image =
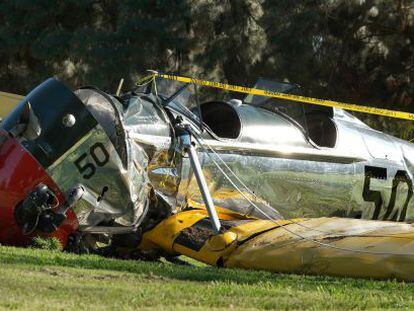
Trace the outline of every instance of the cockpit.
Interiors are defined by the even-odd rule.
[[[255,95],[248,95],[244,100],[245,104],[250,104],[284,116],[300,127],[307,136],[317,145],[321,147],[334,147],[336,142],[337,135],[335,123],[333,121],[333,109],[329,107],[306,105],[302,103]],[[295,84],[275,82],[263,79],[259,79],[255,85],[254,88],[275,92],[300,95],[301,91],[299,86]]]
[[[200,102],[199,91],[195,85],[183,83],[176,81],[157,78],[151,90],[161,97],[164,106],[185,116],[201,129],[201,124],[219,139],[238,140],[244,135],[243,131],[254,126],[256,128],[260,127],[262,131],[267,131],[266,126],[273,124],[279,135],[267,135],[276,142],[288,137],[299,140],[295,131],[313,145],[320,147],[334,148],[337,138],[337,130],[333,118],[333,109],[329,107],[306,105],[302,103],[257,95],[248,95],[241,100],[220,101],[216,100]],[[298,85],[287,83],[276,82],[264,79],[259,79],[254,86],[254,88],[280,93],[287,93],[300,95],[301,91]]]

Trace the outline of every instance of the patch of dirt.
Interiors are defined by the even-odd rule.
[[[206,218],[201,220],[192,226],[182,230],[178,237],[176,238],[174,242],[194,250],[199,251],[210,237],[214,236],[214,231],[210,220]]]

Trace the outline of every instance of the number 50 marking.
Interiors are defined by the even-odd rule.
[[[404,221],[406,217],[407,210],[409,202],[413,194],[413,185],[412,181],[406,171],[398,170],[392,181],[392,190],[390,199],[389,204],[383,217],[384,220],[392,220],[397,221],[398,213],[399,208],[395,209],[398,186],[401,183],[405,183],[408,187],[408,192],[401,212],[399,216],[398,221]],[[385,168],[376,167],[372,166],[365,166],[365,173],[363,193],[363,197],[364,201],[370,202],[374,202],[375,208],[372,218],[374,220],[378,219],[381,209],[384,204],[382,196],[380,191],[370,190],[370,182],[372,178],[381,179],[387,179],[387,174]]]
[[[76,159],[74,163],[78,170],[82,175],[84,179],[90,179],[96,172],[96,166],[101,167],[108,163],[110,157],[108,152],[103,144],[98,142],[91,146],[89,150],[89,153],[95,163],[85,162],[87,163],[81,163],[89,156],[86,152],[80,155],[78,159]]]

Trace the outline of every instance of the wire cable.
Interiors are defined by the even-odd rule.
[[[250,190],[248,186],[246,186],[243,182],[233,171],[216,151],[204,140],[200,136],[199,138],[195,137],[197,141],[212,161],[213,163],[215,162],[207,151],[203,146],[206,145],[210,150],[220,161],[227,169],[240,183],[250,194],[261,201],[263,201],[266,206],[281,215],[279,211],[275,208],[271,206],[268,202],[259,197],[254,191]],[[300,223],[296,223],[294,220],[290,220],[294,223],[305,228],[322,233],[327,234],[336,234],[336,233],[324,231],[309,227]],[[257,208],[254,202],[253,202],[247,198],[248,202],[252,205],[253,209]],[[397,227],[396,225],[388,227]],[[241,190],[236,188],[240,193]],[[354,235],[345,235],[348,236],[356,236]],[[215,163],[216,167],[219,164]],[[199,141],[201,140],[202,142]]]
[[[313,243],[324,247],[342,251],[357,253],[362,253],[380,255],[389,255],[410,256],[414,256],[414,253],[401,253],[395,252],[375,251],[371,251],[359,249],[355,249],[337,246],[315,240],[315,239],[307,237],[293,231],[286,227],[287,226],[292,224],[297,225],[312,231],[330,234],[335,234],[321,231],[298,223],[292,220],[288,220],[292,223],[282,224],[275,219],[270,216],[265,212],[258,206],[243,194],[243,192],[234,182],[217,162],[216,162],[207,151],[207,155],[209,156],[213,163],[220,171],[223,175],[242,196],[259,211],[262,215],[282,229],[299,238]],[[210,145],[211,150],[216,154],[223,163],[225,163],[223,159],[218,155]],[[235,176],[237,175],[225,164],[226,168]],[[198,143],[202,146],[199,139],[203,138],[194,136]],[[359,235],[348,235],[348,237],[362,237]],[[244,187],[248,190],[247,186]],[[239,181],[240,179],[237,177]],[[368,236],[361,236],[366,237]]]

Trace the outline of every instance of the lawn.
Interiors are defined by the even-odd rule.
[[[0,251],[0,309],[88,309],[138,309],[147,308],[183,310],[196,309],[366,309],[379,309],[414,308],[414,284],[391,281],[376,281],[275,274],[271,273],[213,268],[199,265],[195,266],[180,266],[165,262],[144,262],[115,260],[89,255],[78,255],[34,249],[21,249],[1,246]]]

